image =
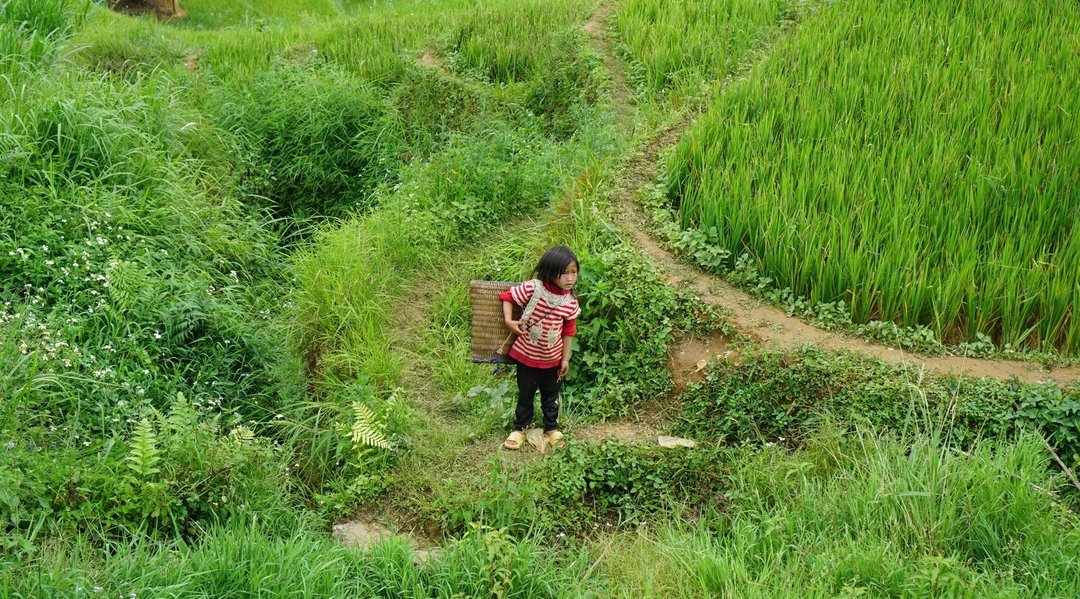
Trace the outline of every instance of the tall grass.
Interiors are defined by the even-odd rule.
[[[1,0],[0,5],[0,76],[4,81],[0,88],[0,99],[14,92],[22,78],[53,62],[63,42],[82,20],[82,13],[76,11],[71,0]]]
[[[543,548],[531,542],[514,542],[499,531],[477,528],[423,565],[414,564],[415,552],[403,538],[388,539],[366,551],[345,548],[301,521],[291,535],[269,532],[256,521],[214,528],[198,543],[165,546],[138,541],[110,544],[103,564],[96,564],[97,549],[83,537],[57,542],[40,560],[20,571],[18,578],[0,578],[0,595],[7,597],[77,596],[170,597],[374,597],[397,598],[455,597],[577,597],[574,576],[581,568],[576,564],[562,565]]]
[[[639,79],[646,97],[657,100],[667,94],[682,94],[703,91],[734,69],[743,56],[765,37],[768,31],[776,27],[780,19],[793,14],[796,0],[760,0],[749,2],[742,0],[679,0],[674,2],[654,0],[633,0],[620,4],[617,11],[616,24],[627,52],[632,60],[632,70]]]
[[[1080,206],[1080,146],[1072,117],[1080,108],[1071,78],[1078,64],[1075,48],[1080,41],[1080,11],[1074,3],[970,2],[951,4],[851,1],[833,3],[812,18],[747,80],[719,93],[706,117],[682,140],[669,164],[668,191],[678,205],[683,226],[711,230],[714,242],[738,255],[746,251],[761,270],[815,302],[845,301],[855,321],[881,320],[929,325],[947,342],[975,339],[980,332],[1000,343],[1075,352],[1080,348],[1080,322],[1072,313],[1080,298],[1080,237],[1076,225]]]
[[[1080,564],[1073,549],[1080,540],[1080,527],[1075,516],[1053,498],[1052,491],[1059,482],[1048,471],[1040,442],[1030,438],[1008,447],[981,446],[968,455],[951,452],[929,436],[903,441],[863,432],[848,438],[829,430],[817,434],[806,448],[790,453],[776,447],[750,451],[735,460],[727,494],[727,512],[711,524],[688,529],[676,525],[614,539],[601,571],[619,582],[614,595],[627,597],[780,596],[823,597],[863,595],[877,597],[972,596],[1073,596],[1080,592]]]
[[[452,52],[457,68],[478,73],[482,78],[499,83],[519,82],[535,77],[544,69],[553,68],[551,34],[568,30],[574,23],[583,23],[593,2],[580,0],[528,0],[514,3],[480,3],[465,12],[448,40],[448,49]]]

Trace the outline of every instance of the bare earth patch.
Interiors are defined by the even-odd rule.
[[[364,519],[357,519],[334,525],[332,534],[333,538],[341,541],[343,545],[365,551],[384,539],[392,537],[405,537],[415,550],[414,560],[418,565],[439,554],[442,550],[437,547],[432,547],[425,543],[418,542],[415,538],[395,533],[388,528],[376,522]]]
[[[139,14],[152,13],[158,20],[165,20],[186,17],[187,15],[179,0],[110,0],[108,4],[110,8],[116,11],[135,15]]]
[[[425,49],[420,58],[420,64],[425,67],[430,68],[442,68],[442,63],[441,61],[433,49],[429,47]]]
[[[704,377],[706,368],[713,359],[727,360],[735,359],[737,355],[731,348],[731,341],[725,336],[719,333],[714,333],[705,338],[695,337],[686,337],[675,342],[668,351],[668,369],[672,377],[677,393],[684,391],[689,384],[701,381]]]
[[[195,52],[191,52],[184,56],[184,65],[186,69],[190,72],[196,72],[198,67],[198,61],[201,53]]]

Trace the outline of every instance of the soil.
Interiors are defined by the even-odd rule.
[[[110,0],[109,7],[116,11],[135,15],[148,13],[152,13],[160,20],[186,17],[187,15],[179,0]]]
[[[420,58],[420,64],[425,67],[430,68],[439,69],[443,68],[442,62],[435,52],[432,48],[426,48]]]
[[[200,53],[196,52],[191,52],[184,56],[184,65],[186,69],[190,72],[196,72],[198,68],[198,61],[200,57]]]
[[[615,117],[615,122],[621,131],[629,132],[633,124],[633,103],[634,93],[626,78],[624,71],[606,35],[606,22],[614,12],[616,7],[614,2],[605,2],[596,8],[582,28],[583,32],[587,34],[596,50],[602,58],[605,68],[611,79],[611,88],[609,92],[610,107]]]
[[[735,361],[739,357],[731,348],[731,340],[719,332],[704,338],[694,337],[688,337],[678,340],[669,348],[668,357],[668,369],[674,382],[676,395],[686,389],[688,385],[699,381],[704,378],[706,368],[712,361],[719,360]]]
[[[644,422],[612,421],[606,421],[597,424],[578,428],[572,432],[572,438],[583,440],[598,441],[613,439],[618,439],[637,443],[654,442],[658,436],[658,432],[651,424]]]

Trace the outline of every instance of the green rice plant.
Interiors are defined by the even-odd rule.
[[[750,2],[735,0],[679,0],[674,2],[655,0],[633,0],[619,4],[615,22],[625,49],[632,62],[632,73],[638,77],[643,93],[650,99],[662,98],[666,94],[684,95],[701,91],[734,70],[745,54],[763,40],[794,8],[794,0],[761,0]]]
[[[709,111],[681,141],[671,159],[666,184],[683,226],[717,231],[717,244],[734,258],[745,253],[758,270],[816,303],[844,301],[854,322],[878,320],[931,327],[943,342],[975,341],[981,333],[999,344],[1074,352],[1080,347],[1080,325],[1071,308],[1080,300],[1080,236],[1077,232],[1080,149],[1068,117],[1080,109],[1080,97],[1072,93],[1068,74],[1075,70],[1080,11],[1072,2],[1046,3],[1034,7],[979,1],[947,5],[848,1],[831,3],[801,25],[798,35],[778,43],[770,57],[746,79],[718,92]]]
[[[528,80],[553,67],[552,32],[564,32],[575,24],[584,22],[592,3],[579,0],[527,0],[523,2],[498,2],[473,4],[463,16],[446,43],[456,68],[477,74],[482,79],[499,83],[514,83]]]

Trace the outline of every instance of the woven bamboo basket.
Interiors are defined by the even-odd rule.
[[[512,332],[507,328],[504,322],[502,303],[498,295],[516,284],[511,282],[489,281],[479,281],[475,280],[470,282],[471,324],[471,357],[473,362],[482,363],[512,363],[507,353],[514,339]],[[520,318],[521,307],[514,305],[513,316],[516,319]]]

